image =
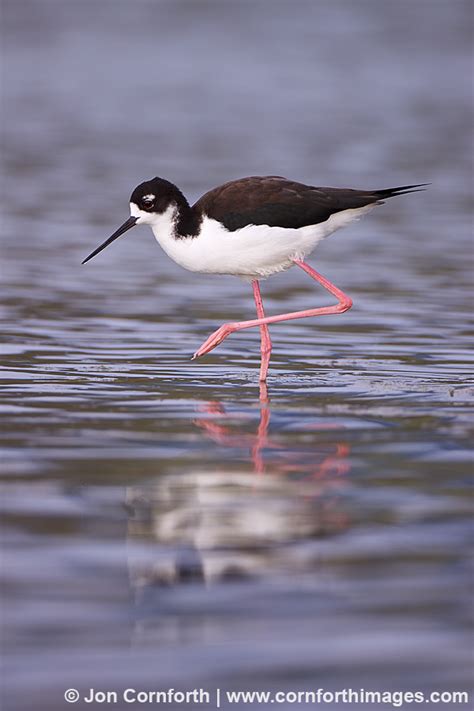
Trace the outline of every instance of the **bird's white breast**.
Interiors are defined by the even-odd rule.
[[[360,208],[342,211],[334,214],[325,222],[296,229],[291,229],[261,225],[250,225],[235,231],[228,231],[219,221],[206,217],[202,220],[200,233],[195,237],[177,237],[175,233],[176,208],[171,206],[162,215],[158,215],[151,225],[155,238],[166,253],[179,265],[191,271],[206,273],[227,274],[255,278],[263,278],[293,266],[293,259],[303,259],[309,255],[320,241],[336,230],[348,224],[372,209],[374,204]]]

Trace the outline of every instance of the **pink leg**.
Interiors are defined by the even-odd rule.
[[[211,351],[227,337],[233,333],[242,329],[275,323],[283,321],[316,316],[343,313],[352,307],[352,299],[339,289],[302,260],[294,259],[294,263],[302,269],[310,276],[317,281],[332,294],[338,299],[338,303],[332,306],[323,307],[312,309],[288,313],[239,322],[224,324],[212,334],[209,337],[193,356],[193,358],[199,357]]]
[[[268,327],[265,323],[260,326],[261,340],[261,356],[260,381],[265,381],[267,375],[269,364],[272,347],[272,344]],[[259,319],[264,319],[265,316],[262,299],[258,280],[252,281],[252,285],[256,307],[257,315]]]

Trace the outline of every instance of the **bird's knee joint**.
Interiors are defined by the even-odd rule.
[[[339,302],[338,307],[338,313],[342,313],[348,310],[353,306],[353,302],[351,298],[347,296],[346,296]]]

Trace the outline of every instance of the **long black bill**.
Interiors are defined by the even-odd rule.
[[[94,257],[119,237],[135,225],[138,219],[137,217],[131,217],[123,223],[116,232],[82,261],[82,264],[84,264]]]

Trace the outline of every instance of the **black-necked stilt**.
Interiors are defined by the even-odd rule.
[[[196,352],[194,358],[207,354],[234,331],[259,326],[261,333],[261,358],[260,381],[266,380],[272,345],[267,324],[299,318],[344,312],[352,306],[352,299],[303,261],[324,237],[360,217],[387,198],[420,190],[426,183],[372,191],[309,186],[277,176],[244,178],[224,184],[206,193],[191,207],[182,193],[173,183],[158,177],[142,183],[133,190],[130,201],[131,216],[116,232],[85,259],[84,264],[137,223],[150,225],[157,240],[167,254],[182,267],[195,272],[235,275],[251,281],[258,319],[224,324],[212,334]],[[298,266],[335,296],[339,302],[335,305],[265,317],[258,280],[294,266]]]

